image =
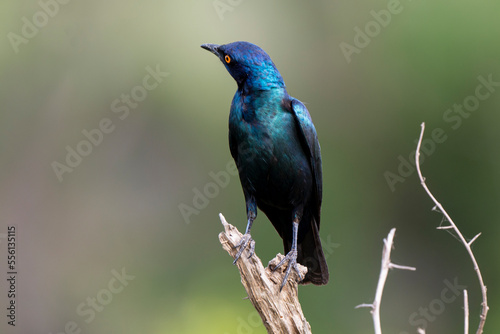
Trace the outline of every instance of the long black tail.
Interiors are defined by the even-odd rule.
[[[298,239],[298,252],[297,261],[308,268],[308,272],[301,284],[308,284],[323,285],[328,283],[329,279],[329,273],[328,268],[322,248],[317,224],[309,210],[305,210],[302,218],[299,224]],[[292,225],[291,218],[292,214],[290,210],[280,210],[273,207],[267,206],[261,203],[260,208],[267,216],[283,240],[284,249],[286,254],[291,250],[292,242]]]
[[[323,251],[316,222],[312,219],[307,220],[303,219],[299,225],[298,256],[297,261],[308,268],[308,271],[304,279],[300,284],[306,284],[323,285],[328,283],[329,279],[329,273],[328,268]],[[286,254],[291,250],[291,240],[285,240],[288,238],[283,238],[285,253]]]

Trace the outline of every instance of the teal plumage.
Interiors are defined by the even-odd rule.
[[[248,224],[235,261],[239,258],[246,247],[250,244],[250,257],[255,248],[250,235],[250,230],[257,215],[257,207],[265,213],[283,240],[286,257],[278,267],[288,261],[286,275],[281,287],[283,287],[291,269],[297,270],[296,263],[300,263],[308,267],[308,272],[301,283],[326,284],[329,279],[328,269],[322,249],[319,234],[322,193],[322,177],[321,154],[317,134],[309,113],[303,103],[288,94],[282,76],[266,52],[256,45],[246,42],[236,42],[224,45],[206,44],[201,46],[218,56],[239,87],[232,100],[229,119],[229,143],[231,154],[237,165],[246,203]]]

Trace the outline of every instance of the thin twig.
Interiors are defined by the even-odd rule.
[[[390,269],[412,270],[413,272],[417,268],[412,267],[393,264],[390,259],[390,256],[393,244],[393,241],[396,229],[394,227],[389,233],[387,239],[384,239],[384,243],[382,255],[381,268],[379,279],[376,290],[375,299],[372,304],[361,304],[355,307],[359,308],[365,307],[373,309],[371,311],[375,330],[375,334],[382,334],[380,316],[380,307],[384,288],[388,273]]]
[[[473,264],[474,270],[476,271],[481,289],[482,297],[482,310],[480,316],[480,322],[476,334],[482,334],[487,315],[489,308],[487,302],[487,289],[483,281],[482,275],[474,255],[471,248],[472,243],[478,238],[480,234],[476,235],[471,241],[467,242],[462,234],[444,208],[433,195],[428,188],[420,168],[420,149],[425,128],[425,123],[421,123],[421,131],[415,155],[416,166],[420,181],[422,186],[435,204],[435,209],[440,211],[445,217],[449,225],[438,227],[438,229],[453,229],[468,252]]]
[[[466,289],[463,290],[464,300],[464,334],[468,334],[469,332],[469,319],[468,300],[468,294]]]

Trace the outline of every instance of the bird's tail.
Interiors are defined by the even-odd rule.
[[[299,284],[305,284],[324,285],[328,283],[329,279],[329,271],[323,251],[316,222],[312,218],[307,227],[308,231],[306,231],[302,240],[298,242],[297,250],[298,250],[297,262],[307,267],[308,271],[304,279]],[[285,254],[287,254],[291,248],[291,243],[286,241],[284,237]],[[306,220],[301,222],[306,223]]]

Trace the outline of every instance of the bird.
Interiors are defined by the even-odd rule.
[[[329,273],[319,234],[322,197],[322,164],[320,147],[316,130],[309,113],[304,104],[288,94],[283,78],[268,54],[257,45],[242,40],[222,45],[214,44],[202,44],[202,48],[209,51],[218,57],[237,84],[237,89],[231,104],[229,116],[229,149],[237,167],[246,205],[247,225],[245,233],[236,247],[238,251],[235,257],[233,264],[240,258],[244,250],[249,247],[249,259],[255,252],[255,243],[251,236],[252,225],[256,218],[258,209],[264,212],[282,239],[285,253],[283,260],[278,263],[274,270],[288,263],[280,288],[280,292],[287,281],[292,268],[297,272],[300,284],[325,285],[329,280]],[[304,265],[308,270],[305,277],[301,277],[297,263]]]

